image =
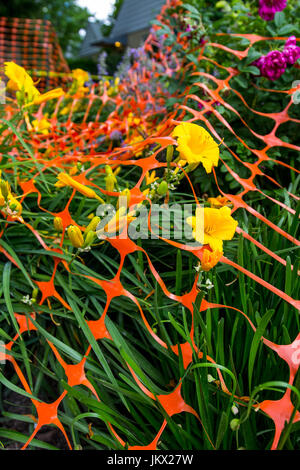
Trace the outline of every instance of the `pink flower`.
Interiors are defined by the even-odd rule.
[[[277,12],[281,11],[285,9],[287,4],[287,0],[259,0],[259,14],[264,20],[269,21],[273,20],[276,12]]]
[[[290,36],[292,37],[289,37],[285,44],[284,48],[283,53],[285,57],[286,61],[289,65],[293,65],[300,57],[300,47],[295,44],[297,44],[295,36]]]
[[[260,58],[252,64],[260,69],[261,75],[271,80],[276,80],[285,72],[287,65],[286,59],[284,53],[280,51],[276,50],[270,52],[265,56],[260,57]]]
[[[284,47],[295,46],[297,45],[296,37],[294,36],[290,36],[287,40]]]

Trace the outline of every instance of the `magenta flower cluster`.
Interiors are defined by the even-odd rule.
[[[274,19],[275,13],[281,11],[285,9],[287,5],[287,0],[259,0],[259,14],[261,18],[267,21],[270,21]]]
[[[285,71],[288,65],[294,65],[296,61],[300,58],[300,47],[297,45],[295,36],[290,36],[285,44],[283,51],[276,50],[270,52],[266,55],[261,57],[257,60],[253,62],[253,65],[259,68],[261,75],[267,78],[272,81],[278,79]]]

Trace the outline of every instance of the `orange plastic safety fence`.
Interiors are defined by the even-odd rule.
[[[299,245],[299,241],[275,225],[245,202],[245,195],[257,191],[264,194],[254,183],[257,175],[270,179],[259,167],[261,162],[270,160],[267,151],[275,146],[300,150],[297,146],[288,143],[275,136],[279,125],[285,122],[300,122],[288,115],[294,89],[282,91],[291,98],[285,109],[278,113],[263,113],[249,107],[240,93],[231,87],[231,79],[240,73],[234,68],[227,68],[228,76],[224,80],[197,70],[192,73],[200,79],[194,85],[207,94],[205,102],[195,94],[186,93],[181,99],[181,103],[176,112],[166,115],[162,122],[150,121],[149,117],[157,105],[166,113],[165,102],[160,89],[154,94],[140,92],[141,86],[147,87],[154,75],[159,74],[153,61],[152,78],[145,69],[143,76],[137,75],[135,65],[129,72],[128,79],[120,84],[121,96],[109,96],[105,84],[100,99],[100,107],[95,121],[88,121],[89,112],[93,104],[100,98],[94,87],[86,98],[86,111],[80,124],[72,122],[73,111],[80,100],[75,98],[65,123],[58,121],[60,105],[63,98],[59,99],[51,118],[51,132],[45,136],[35,134],[29,141],[35,150],[35,157],[44,172],[58,168],[64,169],[69,163],[90,162],[90,167],[73,178],[78,182],[94,188],[102,194],[109,194],[88,178],[90,172],[103,165],[115,167],[128,165],[140,168],[142,173],[138,182],[130,191],[132,207],[148,198],[140,189],[147,171],[166,167],[166,163],[159,161],[159,155],[170,144],[176,145],[176,141],[170,137],[170,130],[185,117],[192,116],[189,121],[204,122],[214,137],[227,148],[236,160],[251,172],[251,176],[246,179],[240,177],[226,162],[222,160],[228,172],[242,187],[242,191],[235,195],[224,192],[218,182],[216,172],[214,176],[221,194],[227,197],[233,205],[233,211],[245,210],[295,245]],[[105,323],[105,319],[112,300],[124,295],[136,305],[147,330],[153,339],[167,350],[167,345],[151,327],[137,298],[123,286],[120,277],[127,255],[140,252],[146,257],[150,270],[166,297],[184,306],[189,311],[193,321],[194,304],[199,291],[197,284],[199,275],[195,273],[195,279],[191,291],[181,296],[171,293],[153,264],[147,252],[130,238],[120,236],[107,240],[120,254],[120,264],[115,276],[108,280],[100,280],[92,276],[76,274],[88,279],[106,294],[106,304],[100,319],[85,322],[95,339],[113,341]],[[19,181],[24,200],[28,194],[37,193],[38,209],[62,218],[63,228],[60,249],[52,249],[34,228],[20,217],[20,221],[33,233],[43,248],[54,256],[54,269],[49,281],[40,282],[32,279],[42,294],[40,305],[54,298],[70,311],[70,306],[55,289],[55,278],[58,266],[62,264],[72,275],[71,269],[61,256],[66,228],[72,223],[78,226],[69,208],[76,191],[74,190],[66,207],[58,213],[50,211],[41,204],[42,196],[35,182],[39,174],[35,171],[27,182]],[[128,364],[128,368],[135,382],[145,395],[162,406],[168,416],[184,412],[191,413],[201,422],[199,415],[183,398],[181,392],[182,378],[171,393],[156,396],[146,387]],[[264,411],[275,423],[275,434],[271,448],[276,450],[285,422],[289,422],[294,409],[291,399],[291,391],[288,387],[281,400],[265,400],[254,405]],[[111,149],[101,154],[96,152],[99,140],[114,130],[121,130],[128,133],[128,117],[130,112],[140,119],[141,128],[145,129],[145,136],[136,143],[127,142],[127,146]],[[237,96],[253,113],[274,121],[274,128],[266,136],[253,131],[236,109],[228,103],[221,92],[225,87]],[[23,448],[26,448],[40,428],[46,424],[55,424],[64,434],[70,448],[71,444],[58,417],[58,406],[66,395],[66,390],[52,403],[41,402],[32,398],[38,417],[37,426]],[[264,346],[272,349],[289,366],[289,384],[292,385],[300,363],[300,332],[291,344],[279,345],[262,336]],[[84,374],[85,363],[92,349],[82,352],[82,359],[78,364],[70,365],[63,360],[55,346],[48,341],[55,356],[63,368],[71,387],[79,384],[87,386],[97,399],[102,400]],[[235,132],[229,123],[213,105],[217,101],[235,114],[254,136],[266,144],[262,150],[251,148]],[[258,158],[254,163],[242,161],[228,146],[212,125],[207,115],[208,111],[213,114],[233,136]],[[24,315],[16,314],[19,330],[14,339],[6,345],[5,358],[11,362],[26,392],[33,395],[24,375],[10,351],[18,337],[28,330],[36,330],[35,325]],[[223,255],[221,262],[231,266],[261,285],[296,309],[300,309],[300,302]],[[194,339],[194,325],[192,320],[189,342],[171,347],[174,353],[182,356],[185,369],[191,363],[193,356],[193,349],[197,350]],[[239,60],[247,55],[248,49],[237,51],[215,42],[207,44],[199,49],[199,62],[212,60],[205,56],[205,47],[224,49]],[[232,306],[212,303],[202,299],[200,313],[208,309],[227,308],[242,316],[255,332],[256,328],[246,313]],[[239,233],[278,263],[285,264],[285,260],[256,240],[239,227]],[[170,244],[194,255],[201,261],[203,249],[181,244],[168,239],[162,239],[165,243]],[[155,449],[167,424],[167,420],[162,418],[161,428],[148,446],[129,446],[129,449]],[[155,38],[150,34],[144,47],[153,59],[157,58],[155,47]],[[105,123],[99,122],[100,112],[107,103],[113,104],[113,109]],[[133,156],[155,144],[161,146],[147,157],[138,159]],[[225,382],[221,370],[217,369],[222,389],[226,394],[232,394]],[[251,35],[243,35],[251,44],[269,39]],[[169,1],[163,9],[159,20],[165,23],[164,11],[169,6],[181,3]],[[164,66],[171,74],[182,65],[176,59],[174,71],[167,62]],[[191,101],[202,103],[202,110],[195,110],[187,104]],[[272,199],[274,203],[279,204],[283,210],[295,212],[277,199]],[[121,445],[126,445],[110,423],[111,430]],[[1,252],[17,266],[17,263],[4,248],[0,247]],[[277,160],[276,165],[284,165],[297,172],[295,168]],[[207,84],[208,78],[217,86],[212,89]],[[294,414],[294,422],[300,421],[300,412]],[[110,197],[119,198],[120,192],[109,193]],[[247,404],[247,398],[235,396],[242,403]],[[213,444],[207,430],[202,429],[208,440]],[[185,48],[185,43],[178,32],[178,40]],[[215,365],[214,358],[206,356],[206,360]],[[37,114],[37,118],[43,114],[43,104]],[[28,157],[17,154],[17,158],[21,160]],[[197,202],[197,196],[191,184],[191,189]],[[202,359],[202,352],[198,350],[198,358]],[[41,151],[47,149],[47,157]],[[66,154],[63,159],[58,153]],[[297,200],[296,195],[289,195]],[[190,64],[186,67],[190,72]]]
[[[5,61],[12,61],[26,68],[32,75],[34,81],[39,81],[38,88],[42,91],[49,88],[54,88],[66,82],[63,77],[51,74],[51,72],[66,74],[71,72],[62,53],[55,31],[50,22],[46,20],[21,18],[14,18],[0,17],[0,73],[3,79],[3,66]],[[46,77],[41,77],[40,72],[47,74]]]

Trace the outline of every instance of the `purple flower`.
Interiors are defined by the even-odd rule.
[[[116,140],[119,141],[117,140],[122,140],[122,134],[121,132],[117,130],[113,130],[110,135],[109,138],[114,141]]]
[[[261,70],[261,75],[267,78],[272,81],[277,79],[285,72],[287,64],[285,57],[283,53],[277,50],[270,52],[262,58],[258,59],[259,65],[255,64]]]
[[[275,80],[279,78],[285,71],[287,66],[287,62],[286,57],[284,53],[277,50],[269,52],[266,56],[262,56],[257,60],[252,63],[260,69],[261,75],[271,80]]]
[[[293,65],[300,57],[300,47],[296,46],[289,46],[289,47],[284,49],[283,53],[287,63],[290,65]]]
[[[292,37],[289,37],[285,44],[284,48],[283,53],[285,57],[287,64],[292,65],[294,65],[296,61],[300,58],[300,47],[295,44],[297,44],[295,36],[290,36]]]
[[[275,13],[281,11],[285,9],[287,4],[287,0],[259,0],[259,14],[261,18],[267,21],[270,21],[274,19]]]
[[[255,61],[254,61],[252,65],[253,65],[260,69],[261,70],[264,64],[265,60],[265,56],[261,56],[260,58]]]
[[[297,41],[295,36],[290,36],[287,40],[284,47],[295,46],[297,45]]]

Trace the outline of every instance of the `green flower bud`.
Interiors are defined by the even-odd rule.
[[[85,248],[91,245],[94,241],[96,237],[96,232],[92,230],[90,230],[85,237],[85,239],[83,247]]]
[[[159,186],[157,190],[158,194],[162,196],[166,194],[168,190],[168,185],[166,181],[162,181]]]
[[[167,162],[171,162],[173,157],[174,149],[173,145],[169,145],[167,148],[166,158]]]
[[[240,425],[240,420],[235,418],[230,421],[230,427],[232,431],[237,431],[239,429]]]
[[[32,294],[32,300],[35,300],[36,301],[39,290],[38,288],[34,288]]]
[[[8,182],[3,180],[1,180],[0,186],[1,192],[2,194],[5,199],[6,200],[10,192],[10,186]]]
[[[84,232],[85,236],[87,235],[89,231],[95,231],[97,227],[101,220],[101,218],[97,216],[95,216],[91,221],[86,228]]]

